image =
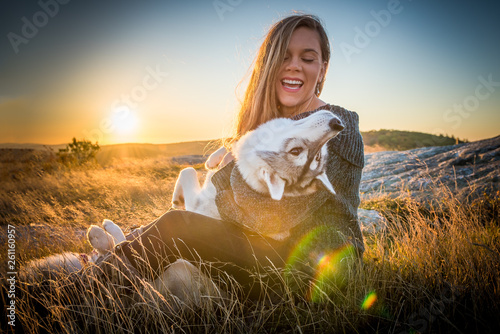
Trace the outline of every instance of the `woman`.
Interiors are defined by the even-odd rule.
[[[324,109],[330,110],[343,120],[345,129],[327,145],[330,153],[327,173],[337,192],[336,197],[325,191],[298,198],[287,197],[278,202],[250,190],[245,195],[248,201],[234,200],[243,182],[236,175],[231,154],[227,154],[220,170],[211,178],[217,190],[216,201],[222,221],[185,211],[170,211],[145,227],[142,234],[117,246],[116,252],[126,257],[139,272],[152,278],[162,273],[167,265],[175,261],[179,256],[190,261],[200,260],[211,262],[213,269],[230,273],[249,293],[254,282],[249,273],[258,266],[283,268],[288,264],[294,265],[314,275],[318,262],[323,256],[347,247],[359,256],[364,252],[362,236],[357,221],[357,210],[359,203],[359,186],[363,164],[363,143],[358,128],[358,115],[340,107],[327,104],[319,98],[323,87],[330,57],[330,48],[328,38],[318,18],[311,15],[292,15],[276,23],[269,31],[258,53],[251,78],[240,110],[234,140],[263,123],[276,117],[302,118],[317,110]],[[287,221],[279,222],[290,225],[290,236],[284,240],[273,240],[248,227],[257,219],[276,225],[275,210],[297,211],[298,215],[287,215]]]

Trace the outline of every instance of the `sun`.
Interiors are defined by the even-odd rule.
[[[114,109],[111,117],[111,122],[114,130],[117,134],[124,135],[131,134],[137,129],[139,121],[135,113],[127,107],[123,106],[124,107],[119,107]]]

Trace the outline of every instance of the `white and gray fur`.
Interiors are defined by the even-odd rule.
[[[263,194],[269,194],[272,199],[279,200],[284,196],[306,195],[316,191],[320,185],[335,195],[335,189],[328,179],[326,173],[326,165],[328,154],[326,143],[343,129],[342,121],[330,111],[321,110],[305,118],[298,120],[293,120],[286,118],[277,118],[263,124],[241,137],[232,147],[232,152],[236,161],[236,165],[247,184],[254,190]],[[209,169],[203,187],[199,183],[197,173],[192,167],[182,170],[177,180],[172,200],[172,206],[177,209],[184,209],[215,218],[221,219],[215,203],[216,190],[210,179],[216,170]],[[216,166],[222,159],[224,151],[219,150],[212,155],[207,162],[206,167]]]

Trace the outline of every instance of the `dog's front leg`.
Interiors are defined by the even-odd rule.
[[[201,187],[198,179],[196,169],[189,167],[182,170],[179,175],[176,182],[173,194],[172,201],[172,207],[176,209],[185,209],[191,211],[195,209],[196,200],[201,190]]]
[[[205,163],[205,168],[209,170],[212,169],[216,168],[222,161],[224,157],[227,153],[227,149],[223,146],[209,156],[209,157]]]

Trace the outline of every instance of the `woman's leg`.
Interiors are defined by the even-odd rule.
[[[137,238],[131,241],[125,241],[117,246],[117,251],[123,253],[140,273],[152,279],[158,277],[165,269],[167,265],[176,261],[179,257],[191,261],[201,260],[210,262],[215,271],[223,270],[235,278],[241,285],[253,284],[253,280],[247,271],[260,266],[267,266],[272,264],[277,267],[283,267],[286,255],[284,247],[280,242],[263,237],[240,226],[187,211],[169,211],[158,219],[145,227],[143,233]]]

